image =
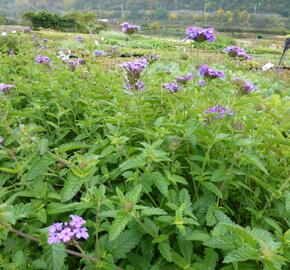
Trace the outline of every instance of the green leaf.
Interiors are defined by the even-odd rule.
[[[224,259],[224,261],[222,262],[226,263],[241,262],[251,260],[259,260],[259,253],[256,249],[249,246],[244,246],[236,250],[234,250],[228,253]]]
[[[159,172],[154,172],[150,174],[150,177],[152,182],[162,194],[166,197],[168,196],[168,183],[166,178]]]
[[[55,244],[51,245],[46,245],[44,248],[44,257],[47,264],[48,270],[62,270],[64,266],[65,260],[65,259],[67,255],[65,251],[65,246],[62,244]]]
[[[48,140],[45,138],[41,138],[41,141],[40,139],[38,147],[39,149],[40,155],[42,155],[46,153],[48,149]]]
[[[47,214],[51,215],[56,214],[64,213],[67,212],[71,212],[77,210],[83,210],[91,208],[94,209],[95,207],[95,206],[94,202],[90,201],[92,202],[82,202],[78,203],[78,202],[67,204],[56,203],[52,203],[48,204],[47,209]]]
[[[144,226],[146,230],[146,232],[148,232],[152,237],[156,238],[158,235],[159,230],[155,223],[151,220],[147,218],[145,218],[144,221]]]
[[[217,196],[222,199],[223,197],[222,191],[213,183],[209,182],[200,182],[204,187]]]
[[[146,163],[145,163],[144,159],[140,156],[136,156],[138,157],[134,157],[128,160],[119,165],[121,172],[123,172],[130,169],[135,169],[144,167]]]
[[[263,163],[255,156],[250,154],[244,154],[242,160],[243,158],[243,161],[247,164],[253,165],[255,166],[262,171],[267,175],[269,175],[269,174]]]
[[[61,145],[58,149],[58,150],[61,154],[62,153],[74,150],[85,149],[91,148],[90,147],[90,146],[85,144],[77,143],[68,143]]]
[[[205,252],[204,262],[205,266],[204,267],[205,270],[215,270],[217,265],[218,259],[218,255],[213,249],[207,248]]]
[[[135,186],[132,190],[128,192],[126,196],[129,201],[133,204],[135,205],[138,201],[141,195],[142,190],[142,186],[143,185],[139,184]]]
[[[172,251],[170,246],[168,242],[162,242],[158,244],[158,248],[161,254],[168,262],[172,262]]]
[[[115,219],[109,229],[109,240],[112,241],[116,239],[121,233],[125,228],[128,223],[132,220],[132,216],[130,214],[126,213],[118,212]]]
[[[83,184],[83,180],[75,175],[73,174],[69,174],[67,179],[62,190],[61,191],[61,198],[62,202],[65,202],[72,199],[77,193],[81,188]]]
[[[158,208],[142,207],[141,216],[154,216],[154,215],[158,216],[163,215],[167,215],[167,211],[166,213],[163,209]]]
[[[29,169],[26,176],[28,181],[32,180],[41,175],[47,172],[49,165],[53,164],[55,162],[50,157],[46,156],[40,156],[42,157],[38,157],[33,160],[30,170]]]
[[[141,238],[141,235],[136,233],[132,230],[128,230],[130,231],[125,231],[120,234],[114,241],[109,242],[108,250],[109,248],[109,250],[112,254],[115,260],[121,259],[122,258],[126,258],[126,254],[132,250],[139,242]]]

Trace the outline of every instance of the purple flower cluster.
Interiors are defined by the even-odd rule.
[[[9,93],[11,89],[15,87],[15,85],[11,85],[2,83],[0,83],[0,94],[5,94]]]
[[[221,118],[227,115],[233,115],[234,113],[232,109],[224,106],[217,105],[213,107],[206,110],[205,109],[205,114],[210,115],[212,115],[213,114],[212,118]]]
[[[65,63],[69,63],[68,64],[70,68],[70,69],[74,71],[78,66],[83,65],[85,64],[85,60],[81,58],[71,58],[69,59],[64,61]]]
[[[83,43],[84,41],[83,37],[79,36],[77,36],[76,39],[76,41]]]
[[[228,54],[230,57],[237,58],[244,60],[251,60],[252,58],[251,56],[247,54],[245,50],[237,46],[228,46],[228,47],[224,49],[224,52]]]
[[[191,26],[186,29],[186,33],[187,35],[186,40],[193,40],[199,42],[207,41],[212,42],[216,41],[215,40],[214,32],[214,28],[207,28],[203,29],[199,27],[193,27]]]
[[[182,85],[186,85],[188,81],[189,81],[193,80],[194,76],[192,73],[190,73],[185,75],[179,76],[177,77],[176,80],[177,83]]]
[[[127,22],[125,22],[121,24],[122,29],[122,33],[123,32],[126,34],[131,35],[141,30],[140,26],[131,24]]]
[[[81,217],[76,215],[70,215],[71,220],[69,222],[61,223],[55,223],[50,226],[48,230],[49,232],[48,244],[57,244],[62,242],[65,243],[69,242],[74,239],[87,239],[89,236],[86,228],[82,226],[87,222]]]
[[[177,92],[181,89],[179,85],[175,83],[166,83],[162,85],[164,89],[168,90],[169,92],[173,93]]]
[[[48,56],[38,55],[35,57],[35,62],[38,64],[50,65],[52,62],[51,60]]]
[[[238,87],[242,94],[245,94],[253,92],[257,90],[257,88],[253,83],[249,81],[245,81],[239,78],[236,78],[233,80],[234,82]]]
[[[142,60],[137,60],[130,62],[125,62],[119,65],[119,67],[124,68],[126,72],[126,79],[125,77],[126,86],[128,89],[135,90],[144,90],[144,83],[140,81],[141,76],[141,72],[147,67],[148,63],[146,59],[140,59]]]
[[[214,69],[210,67],[205,64],[202,64],[198,70],[199,76],[211,79],[220,78],[222,78],[222,80],[225,76],[223,71],[218,70],[214,70]]]
[[[102,57],[102,56],[106,55],[106,52],[105,52],[101,50],[95,50],[94,53],[94,55],[98,57]]]

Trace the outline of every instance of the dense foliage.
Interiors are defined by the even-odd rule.
[[[106,26],[98,25],[96,21],[96,15],[92,12],[85,13],[75,12],[69,13],[62,16],[58,14],[52,13],[45,11],[40,11],[35,13],[31,12],[25,13],[24,16],[25,19],[30,21],[34,29],[44,28],[70,32],[75,32],[90,33],[88,32],[97,33],[100,31],[105,29]]]
[[[52,270],[75,269],[135,269],[248,270],[256,269],[273,270],[289,269],[290,257],[290,237],[289,118],[290,98],[289,77],[285,74],[278,77],[275,73],[249,70],[255,63],[231,59],[222,52],[228,45],[228,40],[218,36],[219,47],[203,42],[203,50],[193,48],[191,43],[150,37],[134,36],[129,39],[122,33],[108,32],[97,37],[98,43],[83,35],[84,43],[65,35],[50,34],[48,40],[26,34],[16,36],[18,43],[18,54],[2,54],[0,82],[16,86],[0,97],[0,265],[5,269],[47,269]],[[88,240],[69,242],[67,249],[84,252],[83,259],[68,254],[64,244],[47,244],[49,227],[52,234],[56,231],[54,222],[63,222],[61,226],[73,226],[68,222],[71,214],[79,216],[71,216],[88,229]],[[137,54],[141,55],[149,54],[150,63],[139,68],[128,64],[118,65],[126,60],[118,56]],[[141,78],[145,85],[144,92],[124,87],[125,71],[127,77],[137,68],[136,78]],[[71,50],[72,55],[84,58],[85,64],[72,69],[58,55],[65,57],[70,53],[64,50]],[[162,84],[175,81],[186,80],[186,84],[180,85],[178,91],[168,91],[162,88]],[[239,92],[244,85],[236,76],[256,84],[251,91]],[[35,63],[35,55],[44,55],[52,59],[50,64]],[[197,71],[201,64],[207,64],[209,76],[205,72]],[[249,52],[256,58],[254,46]],[[220,74],[211,80],[212,72]],[[97,49],[106,53],[92,53]],[[111,48],[112,42],[120,48]],[[19,236],[19,231],[27,233]]]

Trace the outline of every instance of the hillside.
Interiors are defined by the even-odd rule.
[[[82,0],[84,1],[76,0],[0,0],[0,11],[15,15],[27,10],[38,9],[44,8],[56,11],[60,11],[74,9],[116,10],[121,11],[121,5],[124,10],[154,10],[158,9],[173,10],[185,9],[190,10],[202,10],[206,9],[207,11],[212,12],[220,8],[225,10],[238,11],[244,10],[250,13],[276,13],[288,17],[290,13],[289,0],[253,0],[207,0],[203,1],[195,0],[159,0],[155,1],[151,0],[108,0],[104,1],[98,0]]]

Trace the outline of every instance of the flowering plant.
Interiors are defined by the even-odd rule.
[[[51,60],[48,56],[38,55],[35,57],[35,62],[38,64],[50,65],[52,62]]]
[[[247,54],[245,50],[237,46],[229,46],[225,48],[224,51],[226,53],[231,57],[236,58],[238,58],[242,60],[251,60],[252,58],[251,56]]]
[[[9,93],[11,89],[15,87],[15,85],[6,84],[2,83],[0,83],[0,94],[5,94]]]
[[[232,109],[224,106],[217,105],[215,106],[210,108],[206,110],[205,109],[205,114],[210,115],[214,118],[221,118],[227,115],[233,115],[234,113]]]
[[[184,39],[189,40],[191,40],[199,42],[209,41],[210,42],[214,42],[215,40],[214,32],[214,28],[207,28],[203,29],[199,27],[193,27],[191,26],[186,29],[186,31],[187,37]]]
[[[140,31],[141,30],[140,26],[128,23],[129,22],[125,22],[121,24],[123,34],[124,33],[130,35],[132,35]]]
[[[224,72],[219,70],[215,70],[207,65],[206,64],[202,64],[199,69],[198,72],[200,77],[203,77],[211,79],[220,78],[224,79],[223,78],[225,77]]]
[[[75,239],[86,239],[90,236],[89,235],[86,228],[82,226],[87,222],[81,217],[76,215],[70,215],[70,219],[71,218],[69,222],[59,223],[55,223],[50,226],[48,230],[49,233],[48,244],[57,244],[63,242],[63,243],[67,243]]]

